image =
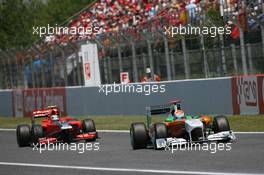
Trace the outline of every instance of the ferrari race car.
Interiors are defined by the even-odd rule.
[[[60,113],[58,107],[54,106],[51,106],[46,109],[33,111],[31,119],[32,124],[31,128],[29,125],[22,124],[17,126],[16,130],[17,140],[19,147],[29,146],[33,144],[44,144],[60,142],[66,142],[68,143],[81,140],[90,141],[95,141],[97,137],[97,134],[94,121],[90,119],[86,119],[82,121],[79,121],[70,117],[66,117],[64,118],[60,117]],[[40,124],[36,124],[36,118],[44,118]]]
[[[229,122],[225,116],[218,116],[214,117],[202,115],[203,116],[197,116],[185,115],[184,111],[181,108],[181,104],[180,100],[175,100],[170,102],[170,104],[156,106],[146,107],[147,119],[147,126],[142,122],[132,123],[130,130],[130,136],[131,144],[133,149],[138,149],[145,148],[150,145],[153,145],[155,150],[156,149],[166,148],[167,146],[188,144],[191,143],[199,143],[215,141],[220,142],[227,142],[235,140],[235,135],[230,129]],[[167,112],[168,116],[163,122],[151,124],[152,115],[166,114]]]

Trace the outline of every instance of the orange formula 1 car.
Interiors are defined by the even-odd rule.
[[[64,118],[60,117],[60,113],[58,107],[54,106],[51,106],[46,109],[33,111],[31,119],[32,123],[32,126],[27,125],[23,124],[24,125],[18,125],[16,130],[17,140],[19,147],[29,146],[34,143],[35,144],[43,144],[61,142],[72,142],[80,140],[91,141],[95,141],[97,137],[97,134],[95,126],[94,121],[90,119],[82,120],[84,121],[79,121],[70,117]],[[35,118],[44,118],[40,124],[36,124]]]
[[[218,116],[214,117],[202,115],[198,116],[185,115],[184,111],[182,109],[180,100],[176,100],[169,102],[171,103],[166,105],[152,106],[146,108],[147,114],[147,128],[144,123],[140,122],[131,124],[130,133],[130,137],[132,148],[135,149],[145,148],[149,145],[153,145],[154,149],[158,149],[173,145],[178,145],[198,142],[199,143],[214,141],[230,141],[235,140],[235,136],[230,129],[229,122],[225,116]],[[154,115],[163,114],[165,113],[169,114],[163,122],[151,124],[151,116]]]

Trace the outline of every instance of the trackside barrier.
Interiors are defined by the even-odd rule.
[[[146,106],[158,105],[167,103],[173,99],[181,99],[184,110],[189,114],[264,114],[264,75],[252,75],[248,76],[229,77],[221,78],[171,81],[147,84],[137,83],[129,84],[135,87],[140,85],[144,86],[149,85],[164,85],[165,92],[145,94],[147,93],[130,92],[108,93],[99,92],[100,87],[77,87],[55,88],[23,89],[6,90],[0,91],[0,116],[14,116],[16,117],[29,116],[32,110],[46,107],[48,105],[56,105],[60,107],[63,114],[72,115],[144,115]]]
[[[233,114],[232,103],[231,80],[230,76],[225,78],[207,79],[191,80],[173,81],[154,83],[152,84],[161,85],[165,85],[165,93],[151,93],[150,95],[146,95],[143,93],[131,93],[127,92],[119,93],[110,93],[107,95],[98,92],[100,88],[96,87],[78,87],[66,88],[67,100],[67,109],[69,115],[137,115],[144,115],[146,106],[158,105],[167,103],[173,99],[182,99],[182,105],[186,112],[190,114]],[[136,86],[140,83],[133,83],[132,86]]]
[[[11,117],[13,115],[12,108],[12,90],[0,90],[0,116],[9,117]]]
[[[23,89],[14,89],[12,94],[13,98],[13,107],[12,105],[13,112],[13,116],[18,117],[26,116],[30,116],[33,110],[36,109],[41,109],[46,107],[50,105],[55,105],[59,107],[60,109],[61,114],[65,116],[67,113],[67,107],[66,102],[67,104],[66,97],[66,91],[64,87],[60,87],[62,88],[43,88]]]

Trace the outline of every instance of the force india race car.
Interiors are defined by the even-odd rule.
[[[29,146],[33,144],[44,144],[60,142],[66,142],[68,143],[80,140],[91,141],[95,141],[97,137],[97,134],[95,126],[94,121],[90,119],[86,119],[81,122],[77,120],[70,117],[66,117],[64,118],[60,117],[59,109],[55,106],[51,106],[46,109],[33,111],[31,119],[32,124],[31,128],[29,125],[22,124],[24,125],[18,125],[16,130],[17,140],[19,147]],[[36,124],[35,118],[46,118],[41,121],[41,125]]]
[[[235,140],[235,136],[230,129],[229,122],[225,116],[220,116],[212,117],[203,115],[201,116],[195,116],[185,115],[181,107],[180,100],[175,100],[170,102],[171,103],[166,105],[152,106],[146,108],[147,116],[147,126],[142,122],[132,123],[130,130],[130,136],[131,144],[133,149],[138,149],[145,148],[149,145],[153,145],[155,150],[156,149],[166,148],[167,146],[188,144],[189,143],[199,143],[215,141],[220,142],[226,142]],[[168,113],[168,117],[163,122],[151,124],[151,115],[166,114],[164,113]]]

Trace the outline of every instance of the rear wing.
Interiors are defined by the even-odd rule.
[[[35,118],[43,118],[48,117],[48,116],[50,113],[51,112],[50,109],[47,109],[43,110],[36,110],[32,112],[32,117],[31,118],[33,123],[35,120]]]
[[[163,105],[158,105],[147,107],[146,108],[147,123],[148,129],[151,124],[151,115],[156,115],[168,113],[170,112],[171,104],[167,104]]]

